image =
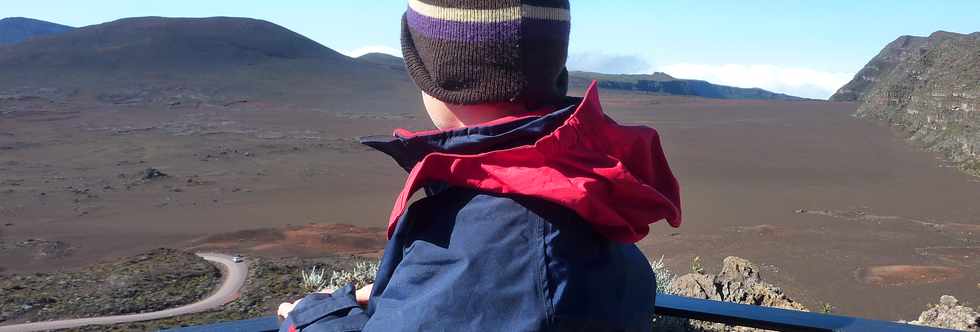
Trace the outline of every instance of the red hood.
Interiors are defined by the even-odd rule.
[[[468,187],[491,193],[534,197],[556,203],[574,211],[607,238],[620,242],[631,243],[639,241],[649,233],[649,224],[666,219],[671,226],[678,227],[681,223],[679,186],[668,165],[656,130],[643,126],[625,126],[617,123],[603,113],[599,100],[596,83],[593,82],[582,101],[571,115],[556,129],[537,140],[534,144],[476,154],[428,153],[412,168],[404,188],[394,206],[388,227],[390,237],[411,196],[425,184],[431,181],[444,182],[451,186]],[[425,135],[433,132],[413,134]]]

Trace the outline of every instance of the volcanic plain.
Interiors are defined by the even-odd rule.
[[[400,67],[348,58],[267,22],[223,19],[196,21],[144,18],[113,22],[0,48],[0,196],[0,276],[42,272],[75,271],[100,262],[136,255],[161,247],[194,250],[219,250],[269,258],[333,255],[378,256],[384,243],[383,228],[406,173],[388,158],[357,143],[358,136],[390,133],[394,128],[429,129],[417,92]],[[940,156],[906,143],[902,134],[876,122],[855,118],[857,103],[812,101],[724,100],[603,89],[600,93],[607,113],[620,122],[658,128],[671,166],[681,183],[685,223],[677,230],[659,222],[639,245],[652,260],[661,257],[677,272],[686,273],[697,256],[704,266],[719,266],[725,256],[741,256],[763,266],[765,278],[811,308],[831,305],[837,313],[892,320],[912,318],[943,293],[975,305],[980,302],[980,181],[944,164]],[[153,54],[167,52],[166,62],[153,61]],[[571,93],[582,94],[585,87],[575,84]],[[79,45],[96,45],[87,51],[70,48]]]

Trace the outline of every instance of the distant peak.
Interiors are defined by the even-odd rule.
[[[957,37],[961,37],[966,36],[966,35],[958,33],[941,30],[940,30],[933,33],[928,37],[933,38],[942,38]]]
[[[895,41],[921,40],[929,39],[946,38],[955,38],[969,36],[977,36],[980,32],[975,32],[970,34],[966,34],[942,30],[938,30],[926,36],[904,35],[898,37]]]
[[[10,16],[12,17],[8,17],[0,18],[0,22],[26,22],[43,23],[63,25],[64,24],[53,23],[55,22],[49,22],[44,20],[40,20],[35,18],[16,16]]]
[[[264,20],[233,17],[175,18],[149,16],[118,19],[111,22],[87,26],[62,35],[54,36],[23,45],[17,56],[28,62],[39,61],[53,61],[63,64],[69,63],[84,66],[116,62],[140,68],[158,67],[162,64],[185,66],[219,64],[262,63],[276,59],[314,59],[347,64],[350,59],[308,38],[286,28]],[[53,55],[44,59],[33,59],[32,53],[45,52]],[[85,60],[94,58],[100,61]]]
[[[56,34],[72,30],[75,28],[68,26],[36,19],[21,17],[7,17],[0,20],[0,45],[14,44],[22,42],[29,39],[46,35]]]
[[[0,19],[0,22],[15,23],[28,23],[26,22],[35,23],[43,23],[47,24],[62,25],[55,23],[37,19],[25,17],[7,17]]]
[[[672,80],[677,79],[674,77],[664,72],[654,72],[651,76],[655,79],[668,80]]]
[[[405,70],[405,66],[403,58],[384,53],[373,52],[375,53],[368,53],[355,58],[356,61],[367,64],[380,65],[389,68],[403,71]]]
[[[102,24],[105,25],[146,25],[150,26],[159,25],[168,25],[192,23],[211,23],[222,24],[229,23],[259,25],[272,26],[279,27],[274,23],[258,19],[243,17],[216,16],[212,17],[173,17],[151,16],[145,16],[143,17],[134,17],[124,18]]]
[[[373,53],[367,53],[357,57],[357,59],[361,59],[380,58],[392,58],[401,59],[401,57],[385,53],[375,52],[371,52]]]

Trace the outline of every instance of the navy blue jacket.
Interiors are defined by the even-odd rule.
[[[649,262],[634,244],[611,240],[575,210],[548,198],[497,192],[474,186],[456,185],[440,181],[427,181],[424,185],[427,194],[403,211],[395,211],[395,216],[368,307],[364,310],[355,304],[353,287],[342,288],[331,295],[314,294],[307,297],[294,309],[282,326],[283,331],[650,331],[654,310],[656,283]],[[573,100],[569,106],[548,114],[447,131],[366,139],[365,143],[392,156],[405,170],[413,170],[429,154],[471,155],[532,145],[569,122],[581,108],[582,100]]]

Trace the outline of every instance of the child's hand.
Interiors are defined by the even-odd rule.
[[[367,306],[373,287],[373,284],[369,284],[356,291],[355,298],[358,304],[362,306]],[[288,315],[302,300],[302,299],[292,303],[286,302],[280,304],[276,314],[282,319],[285,319]],[[325,293],[329,294],[334,292],[336,290],[328,288],[320,291],[319,293]]]
[[[363,306],[367,305],[370,298],[371,293],[373,289],[373,284],[369,284],[356,291],[355,296],[356,300],[359,305]]]
[[[299,304],[302,299],[300,299],[295,302],[291,303],[287,302],[285,303],[281,303],[277,311],[277,315],[282,319],[285,319],[288,315],[295,307],[295,306]]]

